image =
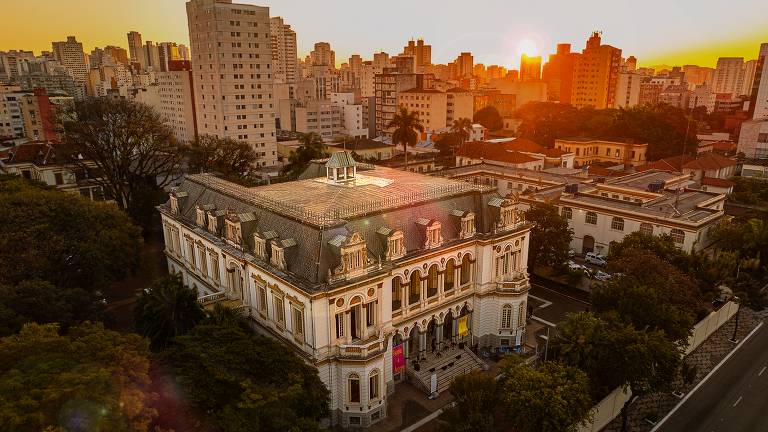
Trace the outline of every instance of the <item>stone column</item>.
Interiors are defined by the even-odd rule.
[[[420,341],[420,354],[424,355],[425,354],[427,350],[426,345],[427,345],[426,336],[426,332],[421,332],[419,333]]]
[[[441,323],[436,326],[437,344],[437,348],[439,352],[442,349],[443,341],[443,324],[445,323]]]

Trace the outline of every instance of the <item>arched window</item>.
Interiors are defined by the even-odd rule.
[[[369,401],[372,400],[378,399],[380,396],[379,373],[377,369],[370,373],[369,378]]]
[[[460,272],[460,282],[462,286],[470,282],[471,276],[471,271],[472,263],[470,262],[470,258],[468,254],[465,254],[462,260]]]
[[[569,220],[572,219],[572,209],[569,207],[563,207],[562,210],[562,215],[565,219]]]
[[[685,240],[685,234],[682,230],[678,229],[673,229],[669,232],[673,240],[676,244],[683,244]]]
[[[512,305],[506,304],[502,307],[501,316],[501,329],[507,329],[511,328],[512,312]]]
[[[588,224],[596,225],[597,223],[597,214],[594,212],[587,212],[585,216],[585,223]]]
[[[348,380],[348,398],[350,403],[361,403],[360,394],[360,380],[358,374],[350,374]]]
[[[653,235],[653,225],[649,223],[642,223],[641,222],[639,231],[644,234],[651,235]]]
[[[444,276],[444,291],[449,291],[453,289],[455,285],[455,267],[453,259],[449,259],[446,265]]]
[[[438,268],[436,264],[434,264],[428,269],[427,288],[427,296],[428,298],[432,297],[436,295],[438,291]]]
[[[395,277],[392,281],[392,311],[396,311],[400,309],[402,305],[402,285],[400,277]]]
[[[622,231],[624,230],[624,218],[614,217],[612,219],[611,225],[611,229]]]
[[[418,303],[421,301],[421,276],[419,271],[415,271],[410,275],[409,292],[409,300],[408,304],[410,305]]]

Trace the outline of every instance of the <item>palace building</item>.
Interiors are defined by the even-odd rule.
[[[346,152],[335,152],[325,163],[323,176],[249,189],[207,174],[189,175],[159,209],[162,215],[168,264],[172,272],[181,274],[185,284],[198,290],[200,302],[207,306],[220,301],[248,315],[259,332],[282,341],[319,370],[320,377],[331,392],[331,423],[364,428],[386,416],[387,399],[398,390],[396,384],[406,380],[427,393],[446,391],[453,377],[486,366],[470,348],[512,347],[521,345],[525,330],[528,289],[527,256],[531,225],[523,219],[515,201],[500,195],[495,187],[358,163]]]

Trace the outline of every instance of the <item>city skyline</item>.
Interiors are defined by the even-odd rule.
[[[520,53],[542,55],[544,62],[557,43],[571,43],[574,51],[580,51],[590,33],[595,30],[602,30],[604,43],[621,48],[623,56],[636,55],[640,66],[693,64],[714,67],[718,57],[757,58],[757,50],[766,35],[760,26],[760,18],[768,12],[768,4],[753,0],[743,2],[738,8],[712,1],[696,2],[695,8],[677,4],[654,7],[655,1],[633,10],[604,1],[593,1],[588,4],[526,5],[525,14],[519,15],[516,2],[509,6],[495,0],[487,2],[475,13],[480,19],[465,20],[466,16],[460,11],[447,8],[436,9],[432,3],[408,5],[414,11],[405,17],[396,15],[403,7],[377,9],[377,22],[398,21],[384,30],[371,32],[365,9],[353,10],[340,6],[341,0],[334,0],[330,9],[339,11],[333,22],[314,19],[329,9],[329,3],[302,3],[297,1],[247,0],[249,4],[269,6],[271,16],[281,16],[297,33],[299,57],[304,57],[318,40],[330,42],[339,64],[347,60],[351,54],[359,54],[366,58],[381,50],[394,54],[399,53],[406,41],[412,38],[423,38],[433,46],[433,62],[448,63],[463,51],[471,51],[477,62],[519,68]],[[145,40],[170,41],[187,44],[189,39],[183,0],[165,0],[159,4],[145,0],[130,2],[83,0],[59,4],[40,0],[31,0],[6,6],[9,16],[35,16],[47,24],[41,28],[25,25],[22,19],[12,20],[0,30],[0,49],[51,50],[51,41],[64,40],[72,34],[83,42],[86,51],[107,45],[127,46],[125,34],[132,29],[143,34]],[[92,16],[119,16],[121,21],[88,19]],[[443,25],[425,25],[425,19],[438,19]],[[495,10],[510,10],[510,15],[490,13]],[[676,18],[682,12],[691,18],[681,21]],[[629,12],[633,20],[625,20]],[[718,32],[706,31],[716,27]],[[559,13],[551,13],[554,6]]]

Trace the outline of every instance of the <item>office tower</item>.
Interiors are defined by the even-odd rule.
[[[574,68],[576,59],[581,54],[571,52],[571,44],[558,44],[556,53],[549,56],[548,62],[544,65],[542,73],[542,79],[547,85],[548,101],[558,101],[562,103],[571,103]]]
[[[535,81],[541,79],[541,62],[542,60],[541,56],[529,56],[523,53],[521,57],[520,76],[522,81]]]
[[[275,79],[287,83],[294,83],[298,80],[297,69],[297,51],[296,32],[292,30],[290,25],[284,23],[282,17],[271,17],[270,22],[271,48],[273,65],[272,68]]]
[[[423,39],[419,38],[417,41],[410,40],[404,48],[402,54],[415,56],[416,68],[423,68],[431,65],[431,45],[425,44]]]
[[[141,69],[145,69],[147,66],[147,59],[145,49],[142,40],[141,34],[135,31],[130,31],[127,35],[129,51],[130,58],[132,62],[139,64]]]
[[[335,69],[335,53],[328,42],[318,42],[314,44],[314,50],[311,51],[310,54],[311,65],[316,66],[328,66],[333,69]]]
[[[600,32],[594,32],[588,40],[585,48],[575,62],[571,102],[576,107],[592,106],[596,109],[602,109],[615,107],[616,88],[620,69],[621,55],[621,49],[601,44],[601,36]]]
[[[713,78],[713,88],[716,93],[727,93],[736,96],[740,93],[744,76],[744,59],[741,57],[719,57]]]
[[[269,8],[245,4],[236,4],[228,0],[191,0],[186,3],[195,85],[195,98],[198,133],[232,138],[248,142],[257,151],[260,166],[273,166],[277,163],[271,50]]]
[[[55,60],[59,62],[77,81],[84,83],[88,70],[87,58],[83,50],[82,43],[78,42],[74,36],[68,36],[66,41],[56,42],[52,42],[53,53]]]
[[[745,62],[744,66],[744,70],[741,88],[737,95],[751,96],[756,72],[757,60],[751,60]]]

